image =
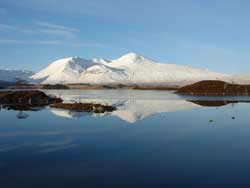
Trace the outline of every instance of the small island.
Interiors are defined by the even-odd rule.
[[[62,101],[62,99],[55,97],[46,95],[46,94],[41,91],[37,90],[26,90],[24,91],[4,91],[0,92],[0,106],[1,108],[17,110],[23,110],[27,111],[36,109],[38,107],[46,106],[50,104],[59,103],[63,102]]]
[[[28,111],[37,111],[41,109],[43,107],[48,106],[52,108],[63,109],[71,110],[74,111],[85,112],[100,113],[111,112],[116,110],[116,107],[112,106],[105,105],[92,103],[61,103],[64,101],[60,98],[59,98],[52,96],[47,95],[43,92],[38,90],[25,90],[21,91],[4,91],[0,92],[0,110],[1,108],[9,110]]]
[[[185,86],[177,90],[177,94],[189,95],[198,96],[250,96],[250,85],[243,85],[235,84],[217,80],[204,80],[206,81],[202,81],[189,85]]]
[[[87,112],[100,113],[111,112],[116,110],[116,107],[112,106],[104,105],[100,104],[88,103],[58,103],[50,105],[51,108],[63,109],[75,111],[82,112]]]
[[[53,85],[49,84],[44,84],[46,85],[42,85],[42,89],[69,89],[69,87],[65,85],[61,84],[57,84]]]

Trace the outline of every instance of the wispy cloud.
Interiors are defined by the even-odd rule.
[[[100,48],[104,47],[104,45],[100,43],[93,43],[75,42],[75,40],[70,40],[77,36],[77,32],[80,31],[79,29],[72,27],[44,22],[38,22],[34,25],[27,28],[21,28],[15,25],[5,24],[0,24],[0,32],[16,32],[22,34],[32,34],[34,38],[35,39],[29,40],[24,40],[14,39],[12,38],[8,39],[0,38],[0,45],[3,44],[12,44],[33,45],[51,45],[77,47],[75,48],[84,47]],[[42,33],[43,37],[47,37],[47,35],[53,35],[55,39],[45,40],[36,40],[35,36],[41,37]],[[65,40],[66,37],[69,40]],[[32,30],[32,27],[36,27],[34,28]]]
[[[40,34],[57,36],[62,37],[69,39],[75,38],[77,36],[77,32],[81,31],[80,30],[76,28],[62,25],[55,24],[44,22],[37,22],[36,24],[25,28],[21,28],[17,26],[8,24],[1,24],[0,22],[0,31],[3,32],[13,32],[13,31],[22,33],[31,34],[35,34],[39,35]]]
[[[51,23],[43,22],[37,22],[36,24],[40,27],[36,30],[42,33],[50,35],[54,35],[61,36],[69,38],[74,38],[76,36],[76,32],[80,31],[79,29],[72,27],[61,25]]]
[[[55,29],[67,31],[78,32],[79,30],[79,29],[72,27],[70,27],[62,25],[55,24],[51,23],[43,22],[37,22],[37,25],[44,27],[51,28],[51,29]]]
[[[79,47],[88,47],[99,48],[104,47],[104,45],[99,43],[73,43],[67,42],[56,40],[24,40],[6,39],[0,39],[0,44],[14,44],[31,45],[55,45],[62,46]]]
[[[65,37],[70,38],[74,38],[75,36],[76,35],[72,32],[63,30],[53,29],[45,29],[41,28],[43,29],[38,29],[37,31],[44,34],[53,35]]]

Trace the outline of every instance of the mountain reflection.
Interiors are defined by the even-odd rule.
[[[81,102],[86,103],[95,103],[108,105],[117,107],[116,108],[116,110],[112,112],[107,112],[103,114],[98,114],[98,116],[108,115],[113,116],[115,116],[129,123],[134,123],[145,118],[154,114],[160,113],[173,112],[184,110],[188,110],[199,106],[197,105],[187,101],[181,100],[119,100],[101,99],[103,100],[97,99],[82,99]],[[91,113],[74,111],[70,110],[60,109],[49,108],[50,111],[55,115],[68,118],[79,118],[85,116],[97,116],[97,114]]]
[[[24,111],[21,111],[16,115],[17,119],[26,119],[30,116],[28,114],[23,112]]]
[[[25,119],[29,117],[29,111],[39,111],[47,108],[53,115],[65,118],[77,119],[88,116],[92,117],[111,116],[116,117],[129,123],[134,123],[156,114],[163,113],[167,113],[188,110],[204,107],[218,107],[241,102],[250,102],[248,98],[221,98],[216,97],[212,98],[200,97],[187,97],[179,96],[170,91],[146,91],[148,92],[137,90],[43,90],[47,94],[62,98],[65,103],[80,103],[97,104],[115,107],[113,111],[101,113],[89,112],[76,110],[47,107],[43,108],[32,108],[24,106],[13,106],[7,105],[1,107],[5,109],[19,111],[16,116],[19,119]]]

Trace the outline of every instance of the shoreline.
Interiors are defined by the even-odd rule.
[[[49,85],[43,84],[45,85],[37,84],[23,84],[15,85],[17,84],[12,84],[10,85],[0,85],[0,90],[3,89],[14,89],[12,90],[19,89],[60,89],[79,90],[109,90],[120,89],[143,90],[158,90],[175,91],[179,89],[181,87],[175,86],[169,86],[155,85],[157,86],[149,85],[124,85],[120,84],[114,85],[100,85],[80,84],[71,84],[59,85],[61,84],[53,85]],[[48,88],[44,86],[49,86],[49,88]]]
[[[230,83],[218,80],[204,80],[192,84],[181,87],[181,86],[164,84],[160,85],[154,84],[156,85],[150,84],[131,85],[117,84],[98,84],[94,85],[90,84],[54,84],[56,85],[48,84],[0,84],[0,90],[40,90],[140,90],[169,91],[173,91],[177,94],[181,95],[198,96],[250,96],[250,85],[242,85]]]

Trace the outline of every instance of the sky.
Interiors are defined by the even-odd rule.
[[[24,69],[37,71],[45,67],[54,60],[67,57],[78,56],[86,59],[101,58],[111,60],[129,52],[134,52],[157,61],[204,68],[220,72],[233,74],[250,73],[250,21],[250,0],[211,0],[207,1],[193,0],[75,0],[0,0],[0,69],[6,68],[13,69]]]

